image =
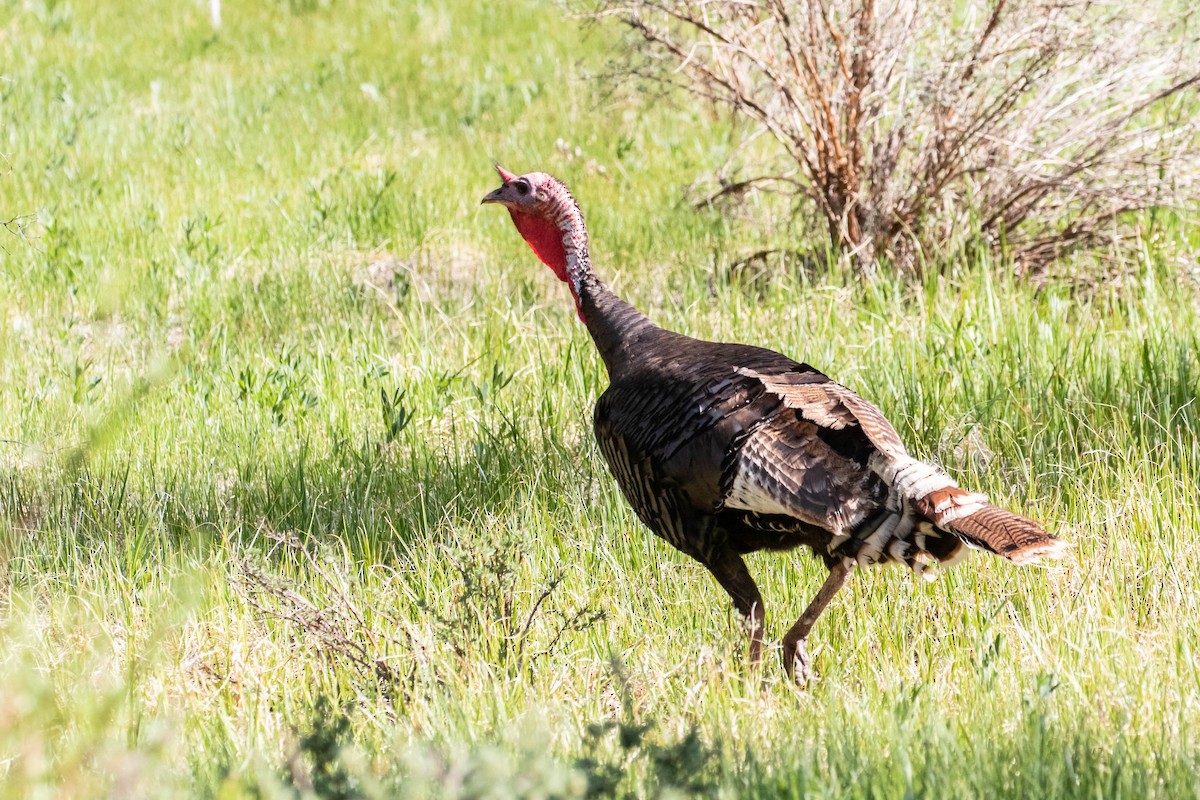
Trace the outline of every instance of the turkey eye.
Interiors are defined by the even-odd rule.
[[[530,190],[530,186],[527,181],[522,180],[517,182],[516,187],[517,193],[523,196],[529,194]]]

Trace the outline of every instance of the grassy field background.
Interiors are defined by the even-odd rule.
[[[727,155],[724,130],[705,114],[626,91],[608,96],[584,74],[602,67],[614,40],[539,2],[229,2],[216,33],[201,3],[0,1],[0,186],[0,301],[0,795],[7,797],[539,797],[612,796],[835,797],[1200,797],[1200,480],[1197,231],[1176,220],[1146,219],[1138,252],[1109,255],[1110,280],[1018,285],[982,258],[912,286],[885,280],[865,290],[840,276],[730,271],[743,254],[801,236],[760,209],[733,223],[681,203],[685,186]],[[494,185],[493,159],[518,172],[544,168],[568,181],[589,217],[596,269],[661,324],[695,335],[769,345],[817,366],[883,407],[916,453],[945,465],[961,482],[1041,519],[1075,546],[1063,563],[1025,570],[979,556],[927,586],[898,569],[858,574],[813,632],[819,682],[802,691],[788,686],[774,656],[760,676],[747,669],[737,616],[710,576],[641,529],[606,473],[590,433],[590,412],[605,375],[564,289],[527,251],[503,213],[477,204]],[[752,557],[776,639],[820,585],[821,565],[800,553]]]

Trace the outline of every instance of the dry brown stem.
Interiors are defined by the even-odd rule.
[[[346,662],[363,676],[374,680],[389,703],[394,705],[396,690],[404,685],[401,677],[384,652],[411,652],[412,642],[400,641],[373,628],[343,588],[339,577],[331,573],[314,552],[313,545],[304,543],[295,534],[267,531],[265,536],[296,557],[309,569],[327,591],[331,591],[336,600],[322,605],[301,594],[300,586],[268,571],[249,558],[237,561],[238,577],[233,586],[261,617],[275,619],[293,625],[302,633],[306,646],[318,648],[331,659]]]

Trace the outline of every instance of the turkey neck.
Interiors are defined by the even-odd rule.
[[[593,272],[588,251],[588,236],[581,214],[576,213],[562,232],[566,261],[566,277],[574,295],[579,314],[592,337],[611,377],[626,365],[632,349],[645,333],[658,329],[645,315],[611,291]]]
[[[610,377],[622,370],[643,334],[658,329],[645,315],[615,294],[593,274],[589,273],[580,283],[578,296],[580,309],[586,326],[608,370]]]

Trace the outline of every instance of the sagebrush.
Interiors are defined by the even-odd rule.
[[[1039,274],[1065,252],[1126,237],[1137,228],[1129,213],[1152,208],[1182,209],[1194,206],[1200,181],[1200,127],[1195,90],[1200,74],[1193,8],[1167,14],[1112,0],[969,0],[961,4],[920,3],[916,0],[606,0],[594,14],[618,19],[631,32],[630,47],[614,74],[678,88],[712,104],[734,123],[732,153],[704,202],[727,201],[757,189],[778,192],[790,197],[802,219],[823,225],[834,252],[869,274],[881,260],[910,273],[972,241],[1006,252],[1021,274]]]

